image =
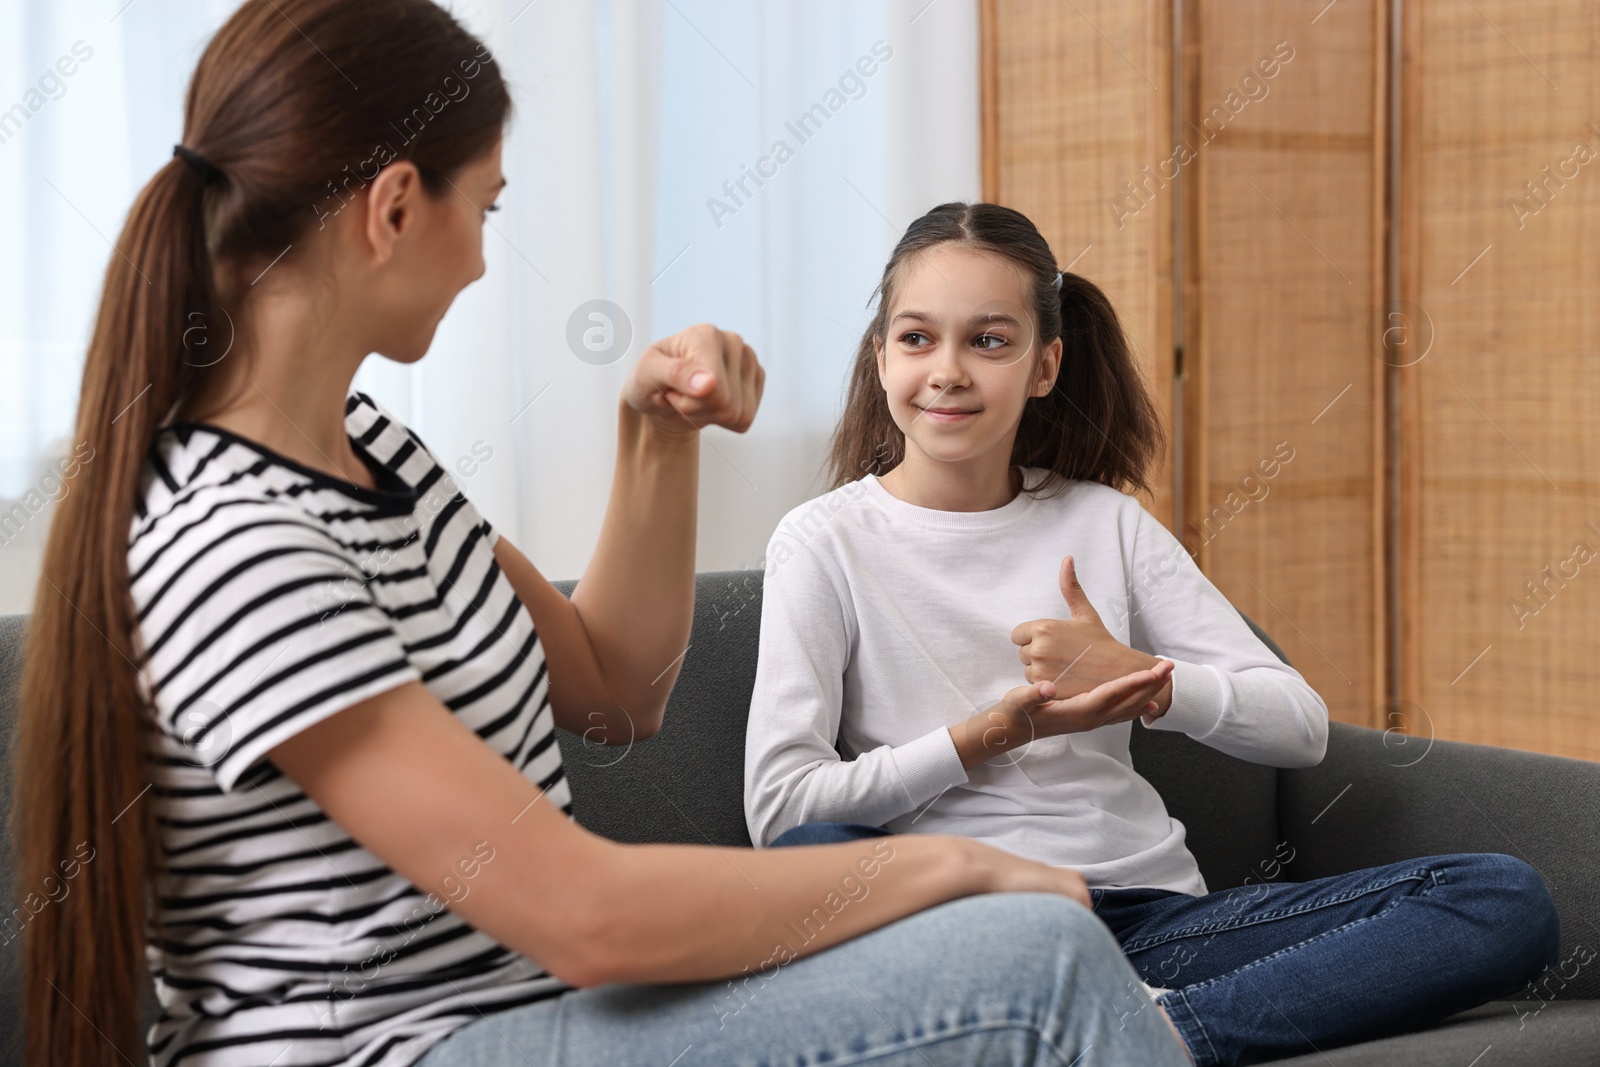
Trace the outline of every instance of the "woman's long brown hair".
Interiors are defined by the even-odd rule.
[[[505,84],[489,50],[431,0],[247,0],[216,33],[199,61],[186,94],[182,143],[222,171],[212,182],[177,157],[162,166],[138,194],[110,257],[84,369],[76,423],[77,455],[87,456],[54,513],[28,633],[20,700],[12,829],[23,944],[25,1048],[27,1064],[120,1065],[147,1059],[140,1015],[148,936],[161,928],[155,881],[162,860],[151,789],[160,790],[147,746],[153,725],[140,684],[141,651],[129,591],[128,549],[144,462],[161,425],[184,416],[238,321],[240,309],[222,304],[223,276],[249,278],[327,223],[393,158],[413,161],[430,196],[454,196],[448,178],[498,143],[511,109]]]
[[[1148,470],[1165,452],[1165,433],[1114,309],[1105,294],[1088,279],[1066,271],[1057,292],[1055,256],[1031,220],[1013,209],[990,203],[950,202],[937,206],[910,225],[892,253],[877,290],[877,311],[861,339],[850,376],[844,412],[833,434],[826,464],[829,487],[834,489],[870,474],[884,475],[904,459],[904,435],[893,420],[877,371],[876,348],[886,342],[886,328],[897,284],[916,256],[937,245],[952,242],[1002,255],[1023,269],[1040,346],[1060,337],[1063,341],[1062,364],[1051,392],[1027,401],[1010,458],[1012,466],[1046,468],[1046,479],[1024,490],[1042,494],[1059,492],[1068,479],[1094,481],[1125,491],[1149,491]]]

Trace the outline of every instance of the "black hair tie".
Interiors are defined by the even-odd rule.
[[[196,171],[202,177],[204,184],[220,178],[223,177],[223,172],[208,160],[197,152],[181,144],[176,144],[173,150],[173,155],[181,159]]]

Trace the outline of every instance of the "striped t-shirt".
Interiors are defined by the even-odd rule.
[[[147,1037],[156,1065],[410,1065],[447,1033],[495,1011],[557,994],[568,988],[534,962],[470,927],[445,906],[471,890],[471,878],[494,859],[493,842],[479,843],[424,893],[355,841],[264,756],[283,740],[350,705],[411,680],[420,680],[450,711],[571,814],[549,701],[545,656],[531,619],[491,553],[497,536],[422,442],[372,399],[356,391],[346,402],[346,431],[378,482],[376,491],[329,476],[218,427],[184,422],[161,429],[147,459],[130,538],[129,568],[142,653],[141,685],[154,718],[155,802],[164,862],[157,886],[166,933],[148,951],[162,1013]],[[458,474],[484,457],[458,460]]]

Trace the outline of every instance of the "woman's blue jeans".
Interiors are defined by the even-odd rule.
[[[1250,1064],[1414,1030],[1520,989],[1559,958],[1560,926],[1555,905],[1541,877],[1529,864],[1505,854],[1437,855],[1300,883],[1258,883],[1197,897],[1158,889],[1090,889],[1093,906],[1147,984],[1168,990],[1158,1001],[1185,1039],[1197,1065]],[[849,823],[812,823],[795,827],[773,842],[774,846],[821,843],[885,834],[882,828]]]
[[[966,897],[925,910],[809,956],[730,980],[667,985],[604,984],[487,1015],[444,1038],[417,1061],[416,1067],[729,1067],[793,1064],[888,1067],[1186,1067],[1189,1059],[1103,924],[1083,906],[1059,894],[1004,893]]]

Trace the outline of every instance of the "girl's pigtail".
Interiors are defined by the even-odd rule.
[[[1011,455],[1014,466],[1046,468],[1064,478],[1099,482],[1123,490],[1151,491],[1147,471],[1165,452],[1165,433],[1133,357],[1132,350],[1113,306],[1103,291],[1090,280],[1069,271],[1057,274],[1062,356],[1060,369],[1052,392],[1029,402]]]

